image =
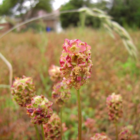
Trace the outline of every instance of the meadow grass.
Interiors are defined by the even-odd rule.
[[[30,76],[34,78],[36,89],[36,94],[43,94],[51,100],[51,94],[53,83],[52,83],[48,74],[48,69],[51,64],[59,65],[59,58],[62,50],[62,46],[65,38],[72,39],[76,38],[88,43],[92,47],[91,51],[93,64],[92,75],[86,85],[81,88],[82,103],[83,129],[84,138],[87,139],[95,132],[100,132],[105,131],[113,140],[114,138],[115,130],[110,122],[109,123],[107,112],[106,105],[106,97],[114,92],[118,94],[121,94],[124,100],[124,115],[120,122],[119,127],[129,124],[134,126],[133,132],[136,140],[139,135],[140,138],[140,124],[136,122],[140,120],[140,112],[139,108],[140,104],[139,94],[140,88],[140,74],[139,70],[140,66],[139,59],[139,55],[137,61],[130,57],[127,51],[124,47],[122,42],[120,38],[115,33],[115,40],[110,37],[104,30],[94,30],[89,28],[82,30],[80,28],[74,29],[73,28],[59,34],[53,32],[51,33],[37,33],[31,32],[19,33],[11,33],[0,40],[0,50],[3,55],[11,62],[13,69],[14,77],[20,77],[23,75]],[[0,89],[0,105],[1,109],[0,118],[0,138],[15,139],[24,139],[22,140],[35,137],[35,133],[32,133],[33,130],[28,117],[22,109],[16,107],[10,98],[11,98],[9,89]],[[77,121],[77,115],[76,96],[75,91],[73,88],[71,92],[72,97],[68,102],[63,110],[63,122],[66,122],[68,129],[64,136],[66,140],[75,140],[77,136],[77,123],[74,122]],[[0,84],[8,84],[8,72],[7,68],[4,63],[0,59]],[[84,122],[87,118],[91,118],[95,119],[96,125],[96,129],[92,132],[88,132],[84,124]],[[140,44],[139,40],[140,36],[140,31],[129,31],[130,35],[133,39],[134,43],[137,47],[138,51],[140,50]],[[18,122],[21,122],[21,129],[25,131],[22,138],[19,133],[21,132],[17,131],[18,127]],[[57,106],[53,106],[57,113],[59,109]],[[10,126],[8,129],[7,121],[10,121]],[[8,112],[10,109],[10,118]],[[13,126],[15,127],[13,130]]]

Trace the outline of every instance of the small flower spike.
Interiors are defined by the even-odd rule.
[[[45,135],[45,140],[61,140],[61,121],[59,117],[54,113],[49,120],[48,123],[44,124],[43,127]]]
[[[109,118],[113,123],[117,123],[122,116],[123,112],[122,107],[122,99],[121,95],[117,95],[114,93],[108,97],[106,101],[107,105]]]
[[[61,80],[61,76],[62,78],[61,74],[60,67],[53,65],[49,68],[49,71],[50,79],[55,82]]]
[[[92,138],[91,136],[90,140],[112,140],[110,138],[103,133],[102,134],[98,133],[96,133]]]
[[[53,113],[51,106],[52,108],[52,102],[51,102],[46,98],[42,95],[40,96],[36,96],[32,98],[31,104],[27,105],[27,114],[30,116],[32,123],[37,124],[42,124],[47,123]]]
[[[63,45],[63,50],[60,59],[60,64],[61,68],[60,69],[64,78],[66,79],[66,82],[70,87],[73,86],[77,89],[79,89],[91,76],[92,61],[91,60],[91,50],[90,52],[91,47],[86,43],[79,40],[78,39],[72,40],[65,39],[65,41]]]
[[[61,107],[68,101],[71,96],[70,91],[70,90],[65,82],[61,81],[63,82],[60,82],[55,85],[54,84],[52,95],[52,97],[57,105]]]
[[[119,140],[132,140],[132,135],[131,131],[129,127],[124,127],[119,134]]]
[[[25,107],[27,105],[31,103],[31,98],[34,96],[35,88],[33,81],[31,77],[27,77],[23,76],[23,78],[15,78],[15,82],[14,80],[12,87],[11,85],[11,93],[13,97],[13,98],[21,107]]]

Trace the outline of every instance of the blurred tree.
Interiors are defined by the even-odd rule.
[[[50,12],[52,9],[51,4],[52,0],[3,0],[2,6],[1,4],[0,7],[0,15],[13,15],[17,14],[21,16],[25,13],[30,10],[34,11],[37,10],[44,10],[48,12]],[[28,6],[26,5],[28,2]]]
[[[129,27],[135,26],[140,27],[140,17],[139,19],[140,15],[140,0],[112,0],[112,6],[110,10],[109,9],[109,14],[114,18],[112,19],[118,22],[122,25],[125,26],[123,25],[131,26]]]
[[[100,7],[100,9],[105,9],[106,5],[106,2],[103,0],[99,1],[101,2],[96,3],[92,3],[92,0],[70,0],[70,1],[61,7],[60,11],[62,11],[76,9],[80,8],[85,6],[91,8],[96,7]],[[66,28],[72,25],[73,26],[78,26],[78,25],[80,18],[80,14],[78,13],[69,13],[67,14],[61,14],[60,17],[61,23],[63,28]],[[86,26],[99,27],[100,25],[100,21],[96,18],[94,18],[90,16],[86,16]]]

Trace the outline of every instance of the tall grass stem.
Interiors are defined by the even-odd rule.
[[[9,70],[9,85],[11,86],[12,85],[13,71],[11,63],[0,53],[0,57],[7,66]]]

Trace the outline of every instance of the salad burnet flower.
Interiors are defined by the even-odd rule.
[[[27,114],[30,116],[32,123],[37,124],[42,124],[47,123],[53,113],[52,108],[52,104],[54,104],[47,99],[47,98],[42,95],[40,96],[36,96],[32,98],[31,103],[32,104],[27,105]]]
[[[34,80],[30,77],[27,77],[23,76],[23,78],[15,78],[15,80],[12,85],[11,88],[11,93],[13,97],[13,98],[21,107],[25,107],[27,105],[31,103],[31,98],[34,96],[35,88],[33,81]]]
[[[63,80],[62,82],[60,82],[55,85],[54,84],[52,95],[52,97],[57,105],[61,107],[68,101],[71,96],[70,91],[70,90],[67,85]]]
[[[92,61],[91,60],[91,47],[85,42],[80,41],[79,39],[71,40],[65,39],[65,41],[63,45],[63,50],[60,59],[60,66],[61,66],[60,70],[63,76],[66,80],[64,80],[69,86],[70,87],[74,86],[77,89],[79,89],[91,76]]]
[[[114,93],[108,97],[106,101],[106,103],[107,105],[109,118],[112,122],[117,123],[122,116],[123,112],[122,107],[122,99],[121,95],[117,95]]]

